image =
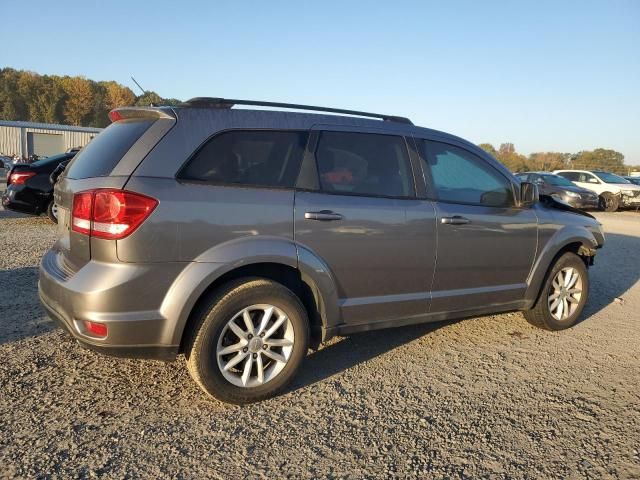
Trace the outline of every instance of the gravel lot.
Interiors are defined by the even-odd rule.
[[[281,397],[246,407],[234,407],[206,400],[190,379],[182,359],[173,363],[111,359],[78,347],[46,318],[37,300],[37,267],[40,257],[54,241],[54,227],[45,219],[0,212],[0,477],[131,477],[226,478],[391,477],[640,478],[640,213],[596,214],[607,230],[607,246],[598,255],[592,274],[591,299],[583,322],[567,332],[551,333],[534,329],[517,313],[483,317],[464,321],[374,332],[338,339],[309,355],[295,384]]]

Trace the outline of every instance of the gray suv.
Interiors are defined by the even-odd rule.
[[[575,324],[587,300],[589,285],[587,269],[605,238],[595,218],[545,196],[539,200],[535,184],[520,182],[486,152],[459,137],[417,126],[401,117],[308,106],[198,97],[178,107],[117,109],[110,113],[112,123],[75,157],[55,186],[55,200],[59,208],[59,239],[40,262],[39,296],[48,313],[82,345],[112,355],[170,360],[183,353],[192,376],[207,394],[223,401],[242,404],[267,398],[282,390],[298,370],[308,350],[334,336],[375,329],[519,310],[534,325],[555,331]],[[233,105],[289,108],[323,113],[238,109]]]

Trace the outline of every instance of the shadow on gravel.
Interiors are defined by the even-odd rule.
[[[605,244],[603,248],[599,250],[595,258],[595,265],[589,269],[590,281],[590,297],[582,315],[582,321],[588,321],[592,316],[620,298],[624,299],[625,293],[640,280],[640,237],[627,235],[606,233]]]
[[[12,342],[44,334],[56,328],[54,323],[49,320],[39,303],[37,291],[38,271],[36,266],[6,270],[0,270],[0,344]]]
[[[462,320],[451,321],[388,329],[352,335],[307,356],[301,370],[290,388],[291,392],[306,387],[385,353],[445,326]],[[591,282],[590,297],[580,322],[588,321],[594,315],[624,295],[640,278],[640,257],[638,253],[640,238],[621,234],[607,234],[605,247],[597,253],[595,266],[589,269]]]
[[[302,367],[288,391],[294,391],[308,386],[367,361],[446,326],[456,322],[455,320],[442,322],[416,325],[374,331],[356,334],[342,339],[306,357]]]

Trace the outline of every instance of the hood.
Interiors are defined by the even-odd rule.
[[[594,216],[582,210],[573,207],[567,203],[552,196],[548,195],[540,194],[539,199],[543,207],[547,208],[560,210],[569,212],[595,219]]]

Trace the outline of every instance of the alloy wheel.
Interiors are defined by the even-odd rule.
[[[216,351],[217,363],[220,370],[225,379],[236,386],[248,388],[260,386],[274,379],[284,368],[292,355],[295,338],[292,322],[284,311],[272,305],[266,304],[258,304],[244,308],[233,316],[224,327],[218,339]]]
[[[566,320],[578,309],[582,295],[583,284],[582,279],[578,270],[572,267],[567,267],[562,269],[557,273],[552,282],[548,297],[548,302],[549,310],[554,319],[561,321]]]

